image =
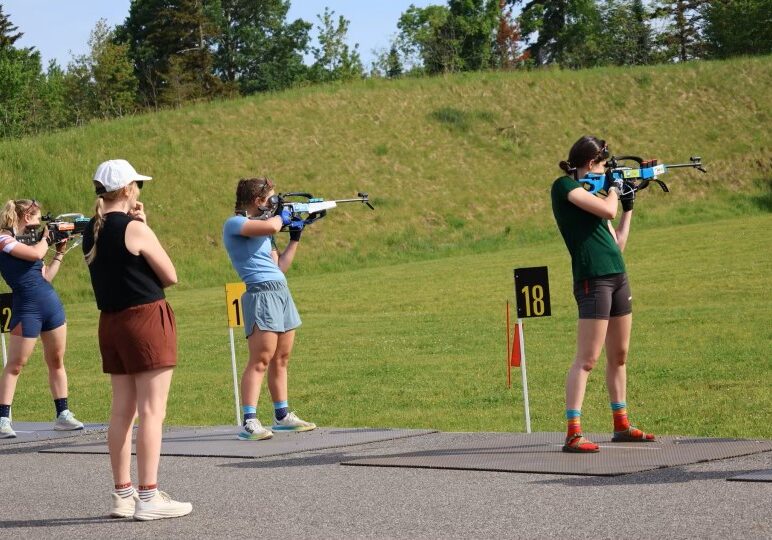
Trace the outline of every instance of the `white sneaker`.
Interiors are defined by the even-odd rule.
[[[138,498],[135,502],[135,509],[133,514],[134,520],[145,521],[168,518],[181,517],[193,512],[191,503],[185,502],[180,502],[172,500],[169,495],[162,491],[158,491],[154,497],[148,501],[143,501]]]
[[[283,419],[279,420],[274,416],[272,430],[277,431],[286,431],[301,432],[316,429],[316,424],[302,420],[293,412],[289,412]]]
[[[0,439],[5,438],[16,438],[16,433],[12,428],[10,419],[7,417],[0,417]]]
[[[132,496],[124,498],[119,496],[116,492],[111,493],[111,510],[110,515],[111,517],[120,518],[132,517],[135,512],[135,506],[139,498],[136,489]]]
[[[260,440],[269,439],[274,435],[271,431],[262,426],[259,420],[255,419],[248,419],[243,427],[242,431],[238,435],[239,440]]]
[[[66,409],[60,413],[56,419],[54,427],[55,430],[64,431],[83,429],[84,425],[74,417],[73,413],[67,409]]]

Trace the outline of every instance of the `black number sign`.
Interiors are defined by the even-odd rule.
[[[548,271],[546,266],[543,267],[518,268],[514,270],[515,294],[517,308],[518,318],[539,317],[551,316],[551,311],[549,290]]]

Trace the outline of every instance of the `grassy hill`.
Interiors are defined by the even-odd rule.
[[[94,201],[90,179],[98,162],[117,157],[129,159],[141,172],[155,176],[143,194],[150,222],[177,264],[182,289],[216,286],[236,279],[220,242],[221,223],[231,213],[237,178],[265,173],[275,179],[280,191],[307,191],[326,198],[349,197],[359,190],[370,192],[376,211],[349,205],[335,210],[306,233],[293,275],[367,267],[468,253],[493,251],[527,243],[559,241],[549,207],[548,188],[572,142],[589,132],[610,140],[612,151],[679,162],[699,153],[710,170],[708,176],[689,170],[664,176],[673,191],[669,195],[653,189],[642,194],[636,208],[636,228],[658,227],[768,213],[772,205],[772,150],[770,146],[772,57],[759,58],[652,67],[510,73],[481,73],[437,78],[378,81],[310,88],[200,105],[101,123],[49,135],[0,143],[0,199],[35,197],[54,213],[79,211],[89,215]],[[65,300],[87,299],[90,294],[86,270],[72,252],[56,286]]]

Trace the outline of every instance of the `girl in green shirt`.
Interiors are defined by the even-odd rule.
[[[613,442],[640,442],[653,441],[655,437],[630,425],[626,410],[626,365],[632,322],[632,297],[622,256],[629,234],[633,210],[634,192],[628,189],[621,198],[623,212],[616,229],[610,223],[616,216],[623,187],[621,179],[612,184],[605,199],[583,189],[578,179],[590,177],[602,178],[610,154],[605,141],[589,136],[583,136],[570,149],[568,161],[559,163],[566,175],[553,182],[551,195],[554,216],[572,259],[572,272],[574,280],[574,293],[579,310],[577,350],[567,378],[566,401],[567,434],[563,451],[580,453],[597,452],[600,448],[582,435],[580,423],[581,409],[588,378],[605,344],[607,360],[606,380],[614,423]]]

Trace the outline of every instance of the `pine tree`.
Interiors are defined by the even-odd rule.
[[[16,41],[23,36],[23,32],[17,32],[18,28],[11,23],[9,16],[3,13],[3,7],[0,3],[0,50],[12,48]]]
[[[636,43],[634,58],[636,64],[645,64],[650,63],[652,42],[651,29],[649,25],[649,16],[644,5],[643,0],[633,0],[631,8],[633,20],[633,33]]]
[[[133,62],[143,101],[149,106],[166,105],[177,105],[188,100],[212,97],[221,91],[220,81],[213,73],[213,56],[210,48],[216,29],[205,8],[209,5],[202,0],[133,0],[126,20],[116,31],[116,42],[126,43]]]
[[[651,55],[651,31],[648,24],[649,16],[641,0],[607,0],[601,5],[602,29],[602,44],[600,56],[600,63],[608,63],[616,65],[637,65],[649,63]]]
[[[403,71],[403,67],[401,62],[399,56],[396,45],[392,44],[392,45],[386,58],[386,66],[385,73],[388,78],[396,78],[402,75]]]
[[[703,57],[705,52],[705,42],[702,34],[703,18],[702,8],[708,4],[710,0],[659,0],[655,3],[654,18],[664,19],[666,27],[657,37],[661,53],[666,60],[686,61],[692,59]]]

